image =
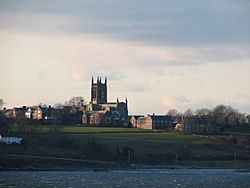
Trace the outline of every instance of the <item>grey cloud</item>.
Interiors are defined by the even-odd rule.
[[[82,1],[42,1],[38,2],[26,0],[21,2],[15,1],[3,1],[0,12],[26,12],[41,13],[57,15],[63,15],[77,24],[70,27],[66,25],[64,29],[71,32],[96,33],[102,34],[108,37],[155,45],[158,44],[163,45],[167,44],[174,45],[201,45],[215,43],[250,43],[250,37],[249,33],[250,27],[249,19],[250,15],[249,10],[250,6],[250,2],[246,0],[236,1],[238,2],[223,0],[225,1],[202,1],[198,0],[184,1],[159,0],[157,1],[152,0],[138,1],[118,1],[112,0],[100,2],[96,0]]]

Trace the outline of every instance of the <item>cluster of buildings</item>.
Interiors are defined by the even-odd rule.
[[[91,101],[87,104],[82,104],[80,108],[76,109],[69,108],[68,110],[66,105],[63,110],[61,109],[55,109],[50,106],[46,107],[37,106],[29,107],[24,106],[20,108],[15,108],[7,110],[4,112],[7,117],[18,120],[24,119],[37,120],[41,121],[46,124],[66,123],[72,124],[81,122],[85,126],[101,126],[124,127],[130,127],[144,129],[161,129],[170,131],[174,130],[182,132],[211,132],[214,128],[209,124],[207,123],[208,121],[201,118],[192,117],[185,120],[178,120],[174,117],[169,115],[161,115],[149,114],[144,116],[142,115],[128,115],[128,100],[126,97],[125,101],[121,101],[117,98],[116,102],[107,102],[107,77],[103,81],[101,77],[99,77],[95,80],[92,76],[91,89]]]
[[[121,126],[137,128],[144,129],[158,129],[171,131],[188,132],[200,132],[198,133],[215,131],[215,127],[214,127],[207,123],[208,121],[201,118],[194,117],[190,118],[184,119],[177,118],[169,115],[155,115],[154,112],[151,116],[150,114],[144,116],[142,115],[128,115],[128,102],[127,98],[123,101],[121,101],[117,98],[116,102],[107,102],[107,77],[103,82],[101,77],[97,77],[96,83],[92,76],[91,89],[91,100],[88,104],[83,106],[82,124],[85,126]]]
[[[93,77],[92,79],[91,86],[91,100],[88,104],[84,106],[82,121],[83,125],[88,126],[124,126],[145,129],[174,129],[174,125],[171,116],[163,115],[145,115],[147,116],[138,115],[128,116],[128,101],[126,97],[125,102],[121,101],[117,98],[116,102],[107,102],[107,78],[102,82],[101,77],[97,77],[96,83]]]
[[[4,110],[4,112],[5,116],[11,119],[14,119],[18,121],[27,120],[33,120],[42,121],[45,123],[57,123],[59,117],[57,117],[52,113],[54,109],[50,106],[46,107],[38,106],[32,106],[30,107],[25,106],[21,107],[15,107],[11,109],[8,109]]]

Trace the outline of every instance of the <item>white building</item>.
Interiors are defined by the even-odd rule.
[[[2,137],[0,134],[0,143],[9,144],[21,144],[21,141],[24,139],[17,137]]]

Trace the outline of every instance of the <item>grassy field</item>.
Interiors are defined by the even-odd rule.
[[[56,132],[63,133],[79,133],[77,134],[84,133],[120,133],[118,132],[124,133],[128,133],[149,132],[164,132],[160,130],[151,130],[139,129],[131,128],[111,127],[85,127],[81,125],[52,125],[54,126],[48,125],[22,125],[22,128],[18,128],[17,126],[11,126],[10,131],[18,132],[35,133],[50,133],[56,130]],[[210,135],[219,135],[223,136],[224,135],[226,136],[232,134],[243,134],[250,135],[250,127],[237,127],[235,128],[225,128],[224,132],[219,132],[215,134],[213,133]]]
[[[19,128],[16,126],[12,126],[10,129],[10,131],[24,133],[49,133],[53,132],[64,133],[74,133],[78,134],[85,133],[128,133],[149,132],[155,132],[151,130],[138,129],[132,128],[124,128],[116,127],[118,128],[110,127],[84,127],[80,125],[52,125],[54,126],[48,125],[26,125],[22,127],[24,128]]]
[[[61,132],[66,133],[131,133],[148,132],[154,132],[151,130],[147,130],[131,128],[123,128],[117,127],[119,128],[107,127],[85,127],[79,126],[75,127],[71,126],[63,126],[60,130]]]
[[[235,158],[234,154],[236,153],[236,158],[238,167],[250,167],[250,150],[225,142],[219,140],[214,136],[209,136],[186,134],[181,134],[176,132],[172,132],[145,130],[130,128],[91,127],[71,126],[56,126],[56,131],[53,132],[49,126],[42,125],[37,127],[34,132],[33,127],[25,127],[26,134],[23,133],[15,127],[12,128],[16,135],[24,138],[24,144],[20,146],[2,146],[0,154],[4,155],[8,154],[17,155],[63,158],[85,160],[103,161],[119,163],[127,163],[129,152],[132,163],[138,164],[163,165],[183,164],[188,165],[199,165],[229,167],[235,166],[235,161],[232,163]],[[39,165],[33,161],[34,166]],[[49,162],[48,166],[54,164]],[[0,163],[0,167],[4,165]]]

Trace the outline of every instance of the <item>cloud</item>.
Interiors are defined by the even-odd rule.
[[[162,100],[163,105],[168,109],[173,109],[173,108],[178,110],[182,110],[182,111],[188,108],[189,105],[190,107],[190,103],[191,101],[182,95],[176,95],[172,96],[164,96]]]
[[[37,32],[52,32],[57,33],[61,32],[74,33],[97,34],[113,39],[134,42],[142,44],[151,45],[193,46],[194,45],[198,46],[219,44],[250,44],[250,39],[249,35],[250,25],[248,21],[250,3],[247,1],[236,2],[224,0],[218,2],[214,1],[203,1],[193,0],[186,2],[178,2],[170,0],[159,0],[156,2],[153,0],[148,0],[143,3],[131,0],[119,2],[112,0],[103,2],[90,0],[81,2],[76,0],[71,2],[65,1],[36,2],[26,0],[21,2],[15,1],[2,1],[0,10],[1,14],[0,19],[1,27],[7,29],[35,30]]]
[[[2,52],[1,57],[5,65],[12,63],[14,67],[17,62],[22,62],[24,65],[19,69],[22,70],[26,64],[30,71],[34,74],[39,70],[39,77],[44,78],[49,74],[57,74],[58,78],[66,73],[71,80],[76,81],[89,81],[92,76],[107,76],[111,80],[117,80],[121,81],[129,78],[143,80],[138,77],[153,76],[186,76],[188,72],[192,71],[192,68],[202,65],[221,62],[229,64],[232,61],[242,62],[241,61],[247,62],[250,57],[250,47],[245,45],[241,46],[235,45],[230,46],[220,45],[205,47],[194,47],[190,48],[184,47],[160,46],[147,46],[118,40],[114,40],[93,34],[80,34],[70,35],[61,33],[56,35],[46,34],[40,35],[39,33],[25,32],[0,31],[1,44],[0,48]],[[145,87],[138,86],[138,91],[150,90],[151,86]],[[139,81],[137,85],[143,85],[143,81]],[[131,87],[130,90],[136,90]],[[37,66],[36,70],[34,64]]]

